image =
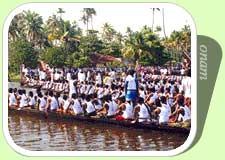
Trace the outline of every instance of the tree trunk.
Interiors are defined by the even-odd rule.
[[[166,33],[165,30],[165,22],[164,17],[165,19],[164,14],[164,8],[162,8],[162,12],[163,24],[163,31],[165,39],[167,39]]]
[[[152,32],[155,32],[153,31],[154,23],[154,15],[155,9],[153,7],[152,12]]]

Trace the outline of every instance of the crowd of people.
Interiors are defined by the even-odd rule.
[[[130,120],[133,122],[155,122],[161,124],[167,124],[171,122],[179,122],[190,121],[191,117],[191,86],[190,69],[181,67],[182,71],[178,76],[173,74],[165,67],[158,68],[150,67],[142,67],[137,70],[124,68],[96,68],[74,69],[63,69],[51,68],[48,66],[44,69],[38,69],[38,74],[36,77],[30,73],[25,67],[22,68],[23,84],[27,84],[32,87],[37,87],[35,94],[31,91],[27,94],[25,89],[9,88],[9,106],[14,106],[18,107],[18,110],[28,107],[46,112],[62,112],[75,115],[94,116],[105,118],[113,118],[117,120]],[[159,71],[159,74],[155,74],[155,70]]]

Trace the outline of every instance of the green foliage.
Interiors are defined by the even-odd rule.
[[[47,63],[52,66],[59,67],[64,67],[65,63],[65,60],[67,56],[63,47],[51,47],[53,48],[49,48],[44,52],[46,53],[41,54],[41,59]]]
[[[107,65],[105,66],[110,67],[124,67],[126,65],[120,62],[109,62],[105,64]]]
[[[83,57],[78,58],[80,59],[74,59],[74,62],[73,67],[80,67],[78,68],[82,67],[80,68],[85,67],[90,67],[91,65],[91,61],[89,57],[87,56],[83,56]]]
[[[161,41],[157,34],[153,33],[151,29],[149,27],[145,26],[139,31],[133,32],[130,31],[130,33],[127,38],[125,42],[126,46],[121,50],[124,58],[128,58],[137,62],[144,65],[162,65],[167,62],[169,58],[166,51],[159,41]]]
[[[124,58],[127,65],[131,62],[135,62],[144,65],[162,65],[170,61],[180,62],[184,56],[187,57],[190,55],[191,44],[191,31],[189,26],[185,26],[179,31],[173,31],[169,37],[162,38],[155,32],[164,31],[165,27],[157,26],[155,29],[145,26],[141,29],[135,32],[129,27],[128,27],[125,35],[115,30],[111,24],[107,23],[103,24],[102,31],[93,30],[93,18],[96,14],[95,8],[83,8],[83,16],[81,19],[86,26],[87,35],[83,35],[81,30],[76,21],[72,22],[63,19],[62,16],[65,12],[62,8],[58,8],[57,12],[48,18],[48,20],[44,24],[42,17],[37,13],[28,10],[20,13],[14,17],[9,27],[9,71],[15,73],[19,71],[19,67],[22,63],[31,68],[36,67],[39,58],[50,65],[57,67],[73,66],[74,67],[86,67],[92,65],[90,58],[90,55],[95,53],[113,56],[119,58]],[[123,66],[123,63],[113,62],[111,63],[107,63],[107,66]]]
[[[9,70],[11,71],[18,72],[21,64],[25,64],[28,67],[33,68],[37,66],[38,60],[38,56],[39,56],[37,51],[33,48],[33,45],[29,42],[25,40],[17,40],[15,41],[10,43],[9,46]]]
[[[81,52],[75,52],[67,56],[65,63],[65,66],[79,68],[91,66],[91,61],[89,57],[90,56],[84,56],[86,55],[79,53]]]
[[[79,50],[81,53],[82,54],[86,56],[87,55],[89,55],[95,53],[101,53],[99,52],[103,49],[104,45],[103,47],[103,42],[100,40],[98,38],[96,34],[90,34],[86,36],[83,36],[80,41]]]

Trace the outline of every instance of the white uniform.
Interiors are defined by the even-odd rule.
[[[84,93],[86,89],[86,85],[84,83],[80,88],[80,93],[83,94]]]
[[[127,86],[127,90],[136,90],[136,86],[137,88],[136,84],[135,77],[133,77],[130,75],[128,75],[125,80],[127,83],[128,81]]]
[[[186,76],[186,78],[185,76],[182,80],[182,87],[185,94],[184,96],[187,97],[191,97],[191,78]]]
[[[25,94],[22,94],[20,101],[20,108],[27,106],[27,98]]]
[[[58,103],[55,97],[51,97],[50,110],[57,110],[59,108]]]
[[[180,120],[185,121],[191,119],[191,114],[190,110],[186,105],[185,107],[181,106],[180,109],[181,107],[184,111],[184,115],[180,114],[179,113],[178,121],[182,121]]]
[[[171,107],[167,104],[162,104],[162,106],[164,106],[167,110],[169,117],[171,114]]]
[[[133,109],[132,105],[131,105],[128,103],[124,104],[126,105],[126,109],[123,111],[123,115],[122,116],[126,119],[133,118],[134,117],[133,113]]]
[[[9,100],[9,106],[16,105],[17,105],[17,101],[14,93],[10,93]]]
[[[100,84],[101,86],[102,82],[101,75],[99,73],[96,77],[96,84]]]
[[[85,77],[86,78],[84,73],[79,72],[78,75],[78,79],[80,82],[85,81]]]
[[[69,100],[63,100],[64,103],[63,106],[64,111],[68,109],[70,102]]]
[[[74,103],[71,107],[73,110],[75,114],[79,114],[83,113],[83,110],[78,99],[73,99]]]
[[[54,75],[54,79],[57,80],[61,79],[60,78],[60,74],[59,73],[55,73]]]
[[[70,80],[69,83],[69,96],[71,97],[73,93],[76,93],[76,87],[74,85],[74,80]]]
[[[44,97],[43,97],[38,100],[40,100],[39,107],[40,112],[41,111],[45,111],[46,109],[46,99],[45,101]]]
[[[113,108],[113,104],[110,100],[110,102],[106,102],[106,103],[108,106],[109,107],[108,110],[107,116],[111,116],[115,115],[115,113]]]
[[[67,81],[73,80],[71,78],[71,73],[68,72],[66,75],[66,77]]]
[[[103,88],[100,87],[100,89],[99,87],[97,92],[98,98],[102,98],[104,95],[104,94],[103,90],[104,92]]]
[[[141,96],[144,100],[146,96],[144,91],[140,91],[140,98]]]
[[[142,104],[140,107],[139,118],[139,122],[143,122],[144,121],[150,117],[149,113],[147,109],[147,106],[144,105],[146,104]]]
[[[29,105],[32,106],[36,105],[36,102],[34,97],[30,97]]]
[[[118,108],[118,104],[113,100],[112,102],[113,110],[114,114],[115,114]]]
[[[88,94],[93,94],[95,89],[94,85],[93,87],[92,85],[90,89],[89,87],[89,91]]]
[[[154,103],[156,98],[158,98],[158,95],[156,91],[150,99],[150,103]]]
[[[86,109],[87,113],[91,113],[95,111],[94,104],[93,106],[92,102],[88,101],[90,102],[85,103],[87,104],[87,108]]]
[[[103,107],[100,100],[98,98],[98,104],[94,104],[95,109],[101,110]]]
[[[160,110],[159,119],[159,123],[168,123],[169,121],[169,116],[171,116],[167,113],[169,113],[167,108],[164,106],[160,107],[158,107]]]

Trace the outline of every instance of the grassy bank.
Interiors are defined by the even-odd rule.
[[[20,80],[20,74],[18,73],[13,72],[9,72],[8,79],[8,81],[15,82],[19,82]]]

